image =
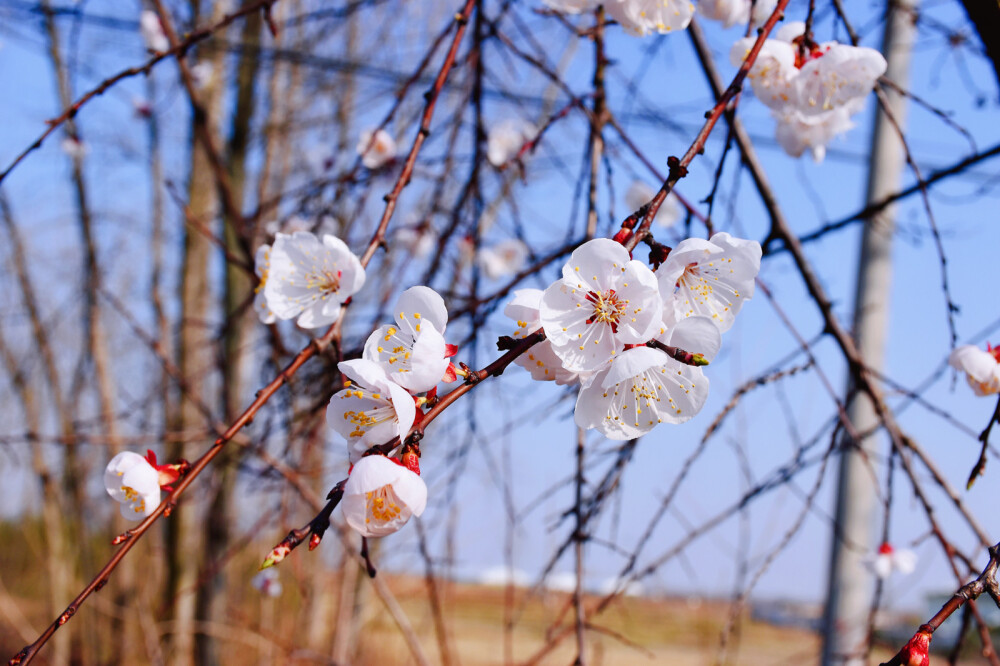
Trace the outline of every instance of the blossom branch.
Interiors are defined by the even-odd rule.
[[[977,477],[984,473],[987,460],[987,455],[989,436],[994,424],[1000,422],[1000,397],[988,423],[978,437],[978,441],[982,444],[980,455],[969,476],[967,483],[967,490],[971,489]]]

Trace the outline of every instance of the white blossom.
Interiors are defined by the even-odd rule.
[[[745,25],[751,18],[751,0],[698,0],[698,12],[709,19],[723,22],[723,27],[727,29],[735,25]],[[778,0],[759,0],[752,6],[752,25],[759,25],[765,22],[773,12]]]
[[[340,504],[346,522],[361,535],[368,537],[380,537],[396,532],[413,516],[421,516],[426,505],[427,488],[420,476],[390,459],[380,455],[370,455],[362,458],[354,464],[344,488],[344,493]]]
[[[774,111],[773,115],[777,122],[775,136],[778,142],[789,156],[798,157],[808,148],[815,163],[821,163],[825,157],[827,145],[836,137],[852,128],[854,124],[850,118],[850,111],[848,107],[838,107],[821,114],[807,115],[796,109],[790,107],[781,111]]]
[[[866,562],[879,579],[887,579],[895,570],[904,575],[912,573],[916,567],[917,557],[913,551],[908,549],[896,549],[888,543],[883,543],[879,548],[877,554],[867,557]]]
[[[363,358],[378,364],[391,380],[413,393],[429,391],[441,381],[449,365],[446,355],[446,344],[443,335],[448,319],[447,311],[443,299],[434,290],[424,286],[416,286],[402,292],[394,307],[395,325],[382,325],[369,336],[364,349]]]
[[[158,471],[146,458],[136,453],[125,451],[114,456],[107,466],[104,473],[104,485],[109,495],[121,504],[120,510],[123,517],[129,520],[141,520],[152,514],[159,504],[161,496]]]
[[[89,146],[81,140],[72,136],[66,136],[61,143],[61,149],[66,155],[72,159],[81,159],[86,156],[89,151]]]
[[[759,271],[762,252],[758,242],[735,238],[723,231],[712,236],[711,240],[689,238],[678,244],[657,271],[660,291],[664,298],[664,309],[674,311],[664,319],[680,321],[693,315],[708,316],[724,332],[731,327],[744,302],[753,296],[756,276]]]
[[[600,0],[542,0],[543,3],[551,9],[560,12],[568,14],[578,14],[593,11],[600,4]]]
[[[682,216],[683,207],[676,195],[671,191],[658,209],[653,222],[664,228],[668,228],[675,224]],[[625,195],[625,202],[630,212],[634,212],[653,199],[657,192],[645,182],[636,179],[630,186]]]
[[[282,585],[279,579],[278,568],[271,567],[259,571],[251,580],[251,584],[253,588],[259,591],[262,595],[270,597],[277,597],[281,595],[283,590]]]
[[[358,154],[362,156],[362,164],[367,168],[373,170],[380,168],[395,158],[397,153],[396,142],[386,130],[382,129],[376,130],[368,129],[361,133],[356,149]]]
[[[579,373],[567,370],[563,366],[561,361],[555,353],[549,340],[545,339],[534,345],[515,359],[514,363],[528,370],[535,381],[554,381],[559,385],[568,385],[578,381]],[[512,335],[513,339],[522,339],[541,328],[539,309],[543,292],[537,289],[522,289],[514,292],[514,298],[505,306],[504,314],[517,323],[517,328]]]
[[[348,380],[344,382],[346,388],[334,394],[327,409],[326,416],[328,425],[348,441],[350,462],[355,462],[366,451],[373,446],[385,443],[397,437],[403,442],[415,420],[416,408],[412,396],[403,388],[390,379],[380,365],[367,359],[356,359],[340,362],[337,367]]]
[[[949,357],[949,363],[952,367],[965,373],[969,384],[977,396],[991,395],[1000,393],[1000,348],[991,348],[984,350],[972,345],[964,345],[956,348]]]
[[[694,15],[695,7],[689,0],[610,0],[604,3],[607,13],[625,29],[639,36],[643,36],[654,32],[664,34],[672,31],[686,29]]]
[[[626,440],[642,436],[661,423],[683,423],[697,414],[703,407],[708,395],[709,382],[701,368],[679,362],[660,349],[639,346],[622,352],[606,369],[598,373],[581,389],[575,408],[575,422],[580,428],[596,429],[609,439]],[[661,338],[665,343],[703,356],[710,362],[720,347],[719,329],[706,317],[695,316],[681,321]]]
[[[655,276],[649,268],[640,262],[632,260],[624,247],[610,239],[593,239],[576,249],[562,271],[562,277],[545,290],[539,308],[540,320],[554,351],[568,370],[585,371],[598,370],[623,350],[625,344],[644,343],[662,332],[661,314],[662,306]]]
[[[419,258],[427,257],[437,247],[438,237],[434,230],[428,225],[416,225],[399,228],[395,233],[393,246],[398,247],[405,250],[414,257]]]
[[[148,10],[143,10],[140,15],[139,25],[140,33],[148,50],[158,52],[163,52],[169,50],[170,46],[169,41],[164,31],[159,17],[154,11]]]
[[[487,159],[493,166],[500,167],[518,155],[519,151],[525,143],[534,139],[537,135],[538,129],[533,123],[521,118],[510,118],[500,122],[490,128],[487,139]]]
[[[365,272],[358,259],[338,237],[324,234],[321,242],[313,233],[300,231],[292,234],[277,233],[267,257],[267,277],[263,291],[268,309],[279,319],[285,320],[297,317],[297,324],[305,328],[316,328],[331,324],[338,318],[341,304],[360,289],[365,281]]]
[[[477,257],[477,263],[483,273],[488,279],[495,280],[519,272],[524,266],[530,251],[523,241],[515,238],[505,240],[491,246],[480,248]]]

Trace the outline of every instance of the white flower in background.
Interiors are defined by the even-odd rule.
[[[136,453],[127,451],[117,454],[108,464],[104,473],[104,485],[109,495],[121,504],[120,510],[123,517],[129,520],[141,520],[152,514],[159,504],[161,495],[158,470],[144,457]]]
[[[266,244],[259,246],[255,254],[255,273],[260,280],[255,290],[255,296],[253,306],[261,322],[265,324],[270,324],[275,322],[277,318],[273,312],[268,308],[266,299],[264,293],[269,271],[269,257],[271,249],[270,245]]]
[[[321,242],[313,233],[300,231],[292,234],[277,233],[267,257],[268,262],[266,283],[263,290],[267,307],[277,318],[285,320],[297,317],[297,324],[305,328],[316,328],[331,324],[338,318],[341,304],[362,288],[365,281],[365,272],[358,259],[339,238],[325,234]]]
[[[419,516],[423,513],[427,499],[427,488],[420,476],[390,459],[380,455],[370,455],[362,458],[354,464],[344,488],[344,493],[340,504],[345,519],[349,525],[364,537],[381,537],[396,532],[413,516]]]
[[[136,115],[142,118],[150,118],[153,114],[153,109],[152,102],[144,97],[134,96],[132,99],[132,103],[133,109]]]
[[[671,191],[658,209],[653,223],[665,228],[669,228],[679,220],[682,216],[683,207],[676,195]],[[630,186],[625,195],[625,202],[631,214],[653,199],[657,191],[643,181],[635,180]]]
[[[373,446],[385,443],[398,436],[403,442],[416,417],[416,409],[413,397],[402,387],[390,380],[380,365],[367,359],[355,359],[340,362],[337,367],[349,381],[345,381],[346,388],[334,394],[327,409],[326,416],[328,425],[346,439],[349,445],[349,456],[352,463],[357,461],[363,453]]]
[[[744,25],[751,19],[751,0],[698,0],[698,12],[709,19],[722,22],[725,30],[737,24]],[[775,9],[778,0],[758,0],[753,6],[753,25],[759,25],[765,22]]]
[[[518,239],[508,239],[489,247],[480,248],[477,258],[477,262],[482,272],[488,279],[495,280],[519,272],[524,266],[529,254],[529,250],[525,243]]]
[[[789,156],[800,157],[807,148],[816,164],[822,162],[825,157],[827,145],[836,137],[852,128],[854,124],[850,119],[850,110],[846,107],[839,107],[823,113],[815,115],[806,115],[796,109],[791,108],[781,111],[774,111],[773,115],[777,122],[775,136],[778,142]]]
[[[782,109],[791,99],[790,87],[792,78],[797,74],[796,65],[796,46],[787,41],[779,39],[766,39],[746,77],[750,82],[756,97],[771,109]],[[730,51],[730,61],[735,67],[740,67],[756,41],[756,38],[746,37],[735,42]]]
[[[895,549],[890,543],[883,543],[879,548],[877,554],[868,558],[866,562],[879,579],[886,579],[895,571],[905,575],[913,572],[917,562],[917,555],[910,549]]]
[[[657,272],[660,290],[664,299],[664,309],[673,311],[673,315],[664,316],[667,321],[679,321],[694,315],[708,316],[724,332],[731,327],[745,300],[752,298],[755,286],[754,279],[759,271],[762,252],[758,242],[735,238],[724,232],[713,235],[710,241],[694,238],[685,239],[672,250]]]
[[[610,0],[604,3],[607,14],[628,31],[641,36],[656,32],[662,34],[687,28],[694,14],[695,6],[688,0]]]
[[[500,167],[518,155],[520,150],[524,144],[532,140],[537,136],[538,130],[536,126],[527,120],[519,118],[511,118],[500,122],[489,129],[487,140],[487,159],[493,166]]]
[[[662,306],[655,275],[642,263],[631,259],[627,250],[620,244],[608,239],[593,239],[576,249],[562,271],[563,276],[544,291],[539,310],[541,323],[554,351],[562,361],[565,368],[576,372],[598,370],[624,349],[625,344],[643,344],[662,332]]]
[[[251,586],[263,595],[269,597],[279,597],[282,593],[282,585],[280,581],[277,568],[272,567],[259,571],[251,580]]]
[[[549,340],[545,339],[533,346],[515,359],[514,363],[528,370],[535,381],[554,381],[559,385],[568,385],[578,381],[579,373],[564,369],[560,359],[555,353]],[[505,307],[504,314],[516,322],[518,327],[512,335],[513,339],[523,339],[541,327],[539,309],[543,292],[537,289],[523,289],[515,291],[513,300]]]
[[[86,143],[75,137],[66,136],[61,143],[61,149],[66,155],[73,159],[81,159],[86,156],[89,151],[89,147]]]
[[[143,10],[140,15],[139,25],[140,33],[148,50],[158,52],[168,51],[170,47],[168,38],[165,34],[158,15],[154,12],[149,10]]]
[[[394,235],[393,246],[404,250],[415,258],[426,258],[437,246],[438,238],[436,233],[429,223],[417,223],[398,229]]]
[[[203,61],[196,64],[190,68],[190,73],[194,86],[200,89],[209,85],[213,80],[215,72],[214,66],[209,62]]]
[[[368,129],[361,133],[356,149],[358,154],[362,156],[362,163],[367,169],[376,170],[396,158],[397,150],[396,142],[386,130],[382,129],[374,130]]]
[[[988,350],[983,350],[973,345],[964,345],[954,349],[949,358],[949,364],[954,368],[966,373],[967,380],[977,396],[991,395],[1000,393],[1000,348],[992,348],[988,346]]]
[[[531,579],[529,575],[522,570],[502,565],[498,565],[482,570],[476,577],[476,582],[482,585],[496,587],[509,586],[522,587],[528,587],[531,583]]]
[[[542,0],[543,4],[556,11],[568,14],[576,14],[593,11],[600,4],[600,0]]]
[[[447,348],[443,334],[449,317],[443,300],[434,290],[424,286],[415,286],[403,292],[398,299],[394,308],[395,325],[384,325],[375,330],[369,337],[364,347],[363,358],[378,364],[392,381],[413,393],[429,391],[441,381],[450,363],[446,356]]]
[[[574,415],[576,425],[586,429],[595,428],[609,439],[626,440],[642,436],[661,423],[683,423],[697,414],[703,407],[708,395],[709,383],[701,368],[679,362],[661,350],[641,346],[626,350],[616,357],[609,367],[595,375],[580,391]],[[721,343],[720,331],[707,317],[691,317],[680,322],[660,339],[665,343],[702,356],[709,361],[716,355]]]

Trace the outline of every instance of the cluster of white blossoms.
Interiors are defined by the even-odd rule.
[[[887,61],[877,50],[831,42],[817,44],[809,43],[803,22],[791,22],[777,31],[774,38],[766,40],[748,75],[755,94],[769,108],[777,121],[776,138],[789,155],[798,157],[808,148],[817,163],[824,159],[826,146],[834,137],[853,127],[851,116],[862,110],[866,96],[873,90],[876,81],[886,71]],[[740,65],[756,41],[752,36],[736,41],[730,52],[732,65]]]
[[[525,338],[540,327],[547,337],[515,361],[530,372],[534,379],[569,384],[579,381],[581,386],[574,417],[579,427],[596,429],[609,438],[623,440],[643,435],[660,423],[683,423],[698,413],[707,399],[709,383],[701,367],[712,360],[721,346],[721,333],[730,328],[744,301],[752,297],[761,257],[760,244],[718,233],[711,240],[687,239],[678,244],[655,273],[642,263],[631,259],[628,250],[610,239],[595,239],[579,247],[562,270],[562,277],[543,291],[520,290],[504,312],[518,323],[514,338]]]
[[[977,396],[1000,394],[1000,347],[992,347],[987,344],[987,351],[971,345],[964,345],[954,349],[949,358],[949,364],[954,368],[966,373],[967,381]]]

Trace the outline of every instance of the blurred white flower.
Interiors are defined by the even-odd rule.
[[[268,307],[264,292],[269,272],[269,257],[271,246],[264,243],[264,245],[259,246],[255,254],[255,273],[260,280],[255,290],[255,296],[253,306],[261,322],[265,324],[269,324],[274,323],[277,319],[275,315]]]
[[[190,73],[196,88],[203,88],[207,86],[212,82],[215,73],[213,64],[207,61],[203,61],[196,64],[190,68]]]
[[[848,107],[838,107],[818,115],[807,115],[793,108],[772,112],[777,122],[775,137],[787,154],[793,157],[799,157],[808,148],[814,161],[818,164],[824,160],[827,146],[833,139],[851,129],[855,125],[850,119],[851,112]]]
[[[528,246],[518,239],[508,239],[489,247],[480,248],[477,258],[477,262],[484,275],[489,279],[494,280],[519,272],[524,266],[529,254]]]
[[[362,156],[362,164],[367,168],[373,170],[380,168],[395,158],[397,153],[396,142],[386,130],[382,129],[375,130],[367,129],[361,133],[356,149],[358,154]]]
[[[391,380],[379,364],[366,359],[354,359],[338,363],[338,368],[349,381],[345,381],[345,388],[333,395],[327,409],[326,416],[328,425],[346,439],[349,445],[349,458],[353,464],[370,447],[387,442],[398,436],[403,442],[416,417],[416,407],[413,397],[402,387]]]
[[[1000,348],[989,348],[985,351],[972,345],[964,345],[954,349],[949,358],[949,364],[954,368],[966,373],[968,383],[978,397],[1000,393]]]
[[[316,328],[331,324],[338,318],[341,304],[358,291],[365,283],[365,271],[357,258],[338,237],[324,234],[322,241],[310,232],[299,231],[292,234],[277,233],[270,251],[267,255],[267,279],[263,290],[267,308],[279,319],[287,320],[297,317],[297,324],[304,328]]]
[[[609,0],[604,3],[607,13],[625,29],[639,36],[644,36],[651,33],[666,33],[687,28],[694,14],[695,6],[688,0]]]
[[[600,4],[600,0],[542,0],[543,4],[556,11],[569,14],[576,14],[593,11]]]
[[[914,572],[917,561],[917,555],[910,549],[895,549],[890,543],[883,543],[879,548],[877,554],[867,557],[866,562],[879,579],[887,579],[895,570],[904,575]]]
[[[545,589],[552,591],[570,593],[575,592],[577,580],[576,574],[571,572],[554,572],[547,577],[543,582]]]
[[[66,136],[61,143],[61,149],[66,155],[73,159],[81,159],[86,156],[89,151],[89,146],[84,142],[75,137]]]
[[[720,21],[726,29],[738,24],[745,25],[751,17],[751,0],[698,0],[698,12],[709,19]],[[753,25],[759,25],[765,22],[777,5],[777,0],[758,0],[753,6]]]
[[[385,456],[371,455],[362,458],[354,464],[344,488],[344,493],[340,504],[346,522],[361,535],[368,537],[381,537],[396,532],[413,516],[420,516],[425,509],[427,498],[427,488],[420,476]]]
[[[414,257],[423,258],[427,256],[436,248],[438,240],[437,235],[429,225],[417,225],[400,228],[394,233],[394,246],[405,250]]]
[[[164,31],[158,15],[154,12],[149,10],[143,10],[140,15],[139,25],[140,33],[148,50],[158,52],[163,52],[169,50],[170,46],[169,41]]]
[[[670,191],[657,211],[653,222],[664,228],[668,228],[677,222],[682,216],[683,207],[676,195]],[[657,191],[641,180],[636,180],[630,186],[625,195],[625,201],[630,213],[634,212],[650,201],[655,195]]]
[[[280,581],[277,568],[271,567],[259,571],[251,580],[251,585],[263,595],[270,597],[279,597],[282,593],[282,585]]]
[[[493,166],[500,167],[517,156],[523,145],[536,137],[538,130],[532,122],[519,118],[511,118],[502,121],[490,128],[487,140],[487,159]]]
[[[626,344],[643,344],[662,332],[662,305],[655,275],[645,264],[631,259],[628,251],[620,244],[608,239],[594,239],[577,248],[562,269],[562,277],[545,290],[539,307],[541,323],[554,351],[566,369],[574,371],[598,371],[624,350]]]
[[[104,483],[106,490],[111,497],[121,504],[120,510],[123,517],[129,520],[141,520],[152,514],[159,504],[161,495],[158,470],[144,457],[136,453],[126,451],[118,454],[108,463],[104,473]]]
[[[364,349],[363,358],[376,363],[383,369],[391,380],[413,393],[429,391],[441,381],[450,363],[446,355],[447,350],[443,334],[449,318],[444,302],[438,293],[426,286],[416,286],[403,291],[393,308],[396,325],[382,325],[369,336]]]
[[[500,565],[487,568],[480,572],[476,577],[476,582],[483,585],[497,587],[511,585],[518,587],[526,587],[531,584],[531,580],[527,573],[521,570]]]
[[[682,320],[693,315],[708,316],[724,333],[731,327],[744,302],[753,297],[756,277],[759,271],[762,252],[758,242],[733,237],[723,231],[712,236],[711,240],[693,238],[685,239],[674,248],[657,271],[660,292],[664,300],[664,309],[673,313],[663,316],[667,322]]]

